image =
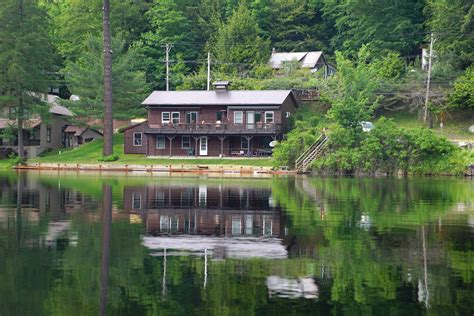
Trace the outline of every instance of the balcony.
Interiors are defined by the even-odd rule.
[[[281,124],[256,122],[252,124],[215,123],[199,123],[161,124],[148,124],[148,128],[145,129],[145,133],[152,134],[190,134],[213,135],[266,135],[279,134],[281,131]]]

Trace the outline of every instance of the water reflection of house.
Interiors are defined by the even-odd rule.
[[[179,186],[168,186],[153,185],[142,187],[125,187],[124,192],[124,209],[141,213],[148,233],[153,235],[176,234],[210,235],[223,236],[256,236],[277,237],[283,230],[281,226],[281,210],[272,205],[271,190],[250,188],[200,185],[183,187]]]

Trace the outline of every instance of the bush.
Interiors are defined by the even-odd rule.
[[[397,127],[393,121],[382,118],[375,125],[373,130],[367,133],[360,133],[353,129],[335,126],[329,136],[329,146],[326,154],[312,164],[313,169],[347,174],[362,173],[372,174],[378,172],[393,174],[400,172],[418,174],[461,174],[466,168],[469,158],[469,153],[464,152],[449,142],[446,138],[437,136],[431,130],[424,128],[419,128],[408,131]]]
[[[112,155],[103,157],[99,159],[98,160],[98,161],[107,162],[111,162],[119,160],[119,156],[115,154]]]

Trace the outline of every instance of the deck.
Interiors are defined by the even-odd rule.
[[[224,123],[202,123],[200,124],[194,123],[188,124],[149,124],[147,129],[145,129],[145,134],[184,134],[189,135],[189,134],[212,135],[270,135],[279,134],[281,131],[281,124],[267,123],[240,124]]]

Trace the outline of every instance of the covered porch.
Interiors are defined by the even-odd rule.
[[[165,156],[172,157],[176,156],[199,157],[204,157],[208,156],[215,157],[264,157],[271,156],[272,150],[269,143],[276,140],[276,136],[270,135],[176,135],[146,134],[147,150],[146,156]]]

